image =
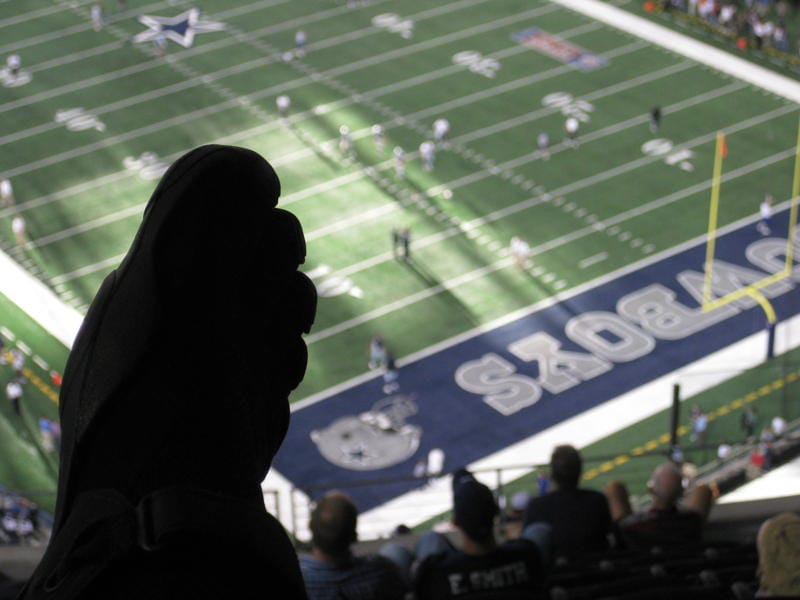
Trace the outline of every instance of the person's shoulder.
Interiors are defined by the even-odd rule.
[[[361,570],[376,571],[390,571],[394,572],[396,568],[395,564],[387,557],[377,554],[366,554],[354,557],[353,563],[356,568]]]
[[[578,494],[588,502],[596,503],[607,506],[608,504],[608,500],[606,496],[601,492],[597,490],[584,488],[578,488]]]
[[[330,568],[330,564],[315,558],[311,554],[305,553],[298,553],[298,561],[302,572],[329,570]]]
[[[519,537],[506,540],[497,546],[497,550],[501,553],[518,553],[523,554],[531,552],[539,552],[537,544],[531,540],[523,537]]]

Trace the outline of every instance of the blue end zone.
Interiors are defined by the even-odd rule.
[[[762,308],[722,308],[727,316],[681,339],[669,340],[649,335],[639,323],[626,322],[654,343],[647,352],[629,362],[605,360],[607,371],[582,379],[557,394],[545,389],[537,361],[527,362],[509,352],[509,346],[530,335],[545,333],[558,342],[560,349],[592,358],[586,347],[582,347],[565,335],[566,324],[578,315],[603,314],[622,320],[617,314],[620,299],[656,284],[675,292],[675,302],[698,315],[698,302],[679,284],[678,275],[689,271],[702,275],[706,245],[700,245],[547,308],[401,368],[399,398],[411,398],[413,403],[393,402],[375,409],[376,404],[386,399],[378,378],[294,412],[287,437],[272,466],[296,486],[330,484],[411,476],[416,462],[433,448],[445,450],[445,471],[466,465],[693,362],[767,327]],[[506,416],[485,402],[482,394],[464,390],[456,381],[455,373],[466,364],[479,364],[486,355],[493,355],[534,391],[538,386],[540,395],[532,404]],[[772,234],[783,239],[761,238],[751,224],[719,238],[716,260],[747,268],[760,279],[770,274],[751,263],[753,249],[760,248],[778,263],[786,259],[780,250],[785,244],[785,228]],[[414,480],[390,485],[346,488],[362,511],[375,507],[419,485]],[[800,312],[800,303],[793,280],[765,290],[781,321]],[[488,387],[503,388],[504,377],[496,372],[482,378]],[[612,346],[621,340],[613,332],[603,331],[597,333]],[[315,430],[320,446],[311,440]]]

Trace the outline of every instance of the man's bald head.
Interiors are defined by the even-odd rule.
[[[662,508],[669,508],[675,506],[683,493],[682,476],[677,466],[674,463],[668,462],[660,465],[655,469],[651,478],[648,484],[648,488],[656,504]]]

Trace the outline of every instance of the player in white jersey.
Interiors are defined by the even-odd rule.
[[[26,223],[24,218],[20,215],[16,215],[12,220],[12,231],[15,237],[16,241],[18,245],[22,246],[25,242]]]
[[[545,160],[549,160],[550,155],[549,146],[549,135],[543,131],[538,134],[537,139],[537,144],[540,156]]]
[[[402,179],[405,175],[405,153],[401,147],[396,146],[393,151],[395,171],[397,177]]]
[[[427,140],[422,142],[419,148],[420,154],[423,160],[423,168],[427,171],[432,171],[434,163],[434,158],[435,146],[433,142]]]
[[[566,143],[574,148],[578,146],[577,135],[579,126],[579,122],[577,118],[573,117],[568,117],[565,123]]]
[[[346,125],[341,125],[339,131],[340,135],[339,140],[339,148],[342,155],[349,158],[352,154],[352,140],[349,129]]]
[[[282,118],[286,118],[290,107],[291,103],[289,96],[285,95],[279,95],[276,99],[276,105],[279,113]]]
[[[14,203],[14,198],[12,184],[8,178],[2,178],[0,181],[0,205],[5,207],[9,206]]]
[[[295,56],[300,58],[304,57],[307,38],[306,34],[304,30],[298,30],[295,34]]]
[[[760,205],[760,220],[757,226],[757,229],[761,235],[768,235],[772,232],[769,224],[772,214],[772,208],[773,198],[771,194],[766,194]]]
[[[12,54],[7,57],[6,62],[7,69],[8,75],[12,78],[16,78],[19,73],[21,65],[21,60],[18,54]]]
[[[450,127],[449,121],[444,118],[439,118],[434,121],[433,126],[433,132],[436,143],[440,143],[446,140],[449,133]]]
[[[385,137],[385,133],[383,127],[378,124],[374,124],[371,129],[376,150],[382,154],[384,150]]]
[[[510,253],[514,259],[515,263],[520,269],[524,269],[528,258],[530,254],[530,247],[528,243],[518,236],[511,237],[510,248]]]
[[[92,25],[95,31],[100,31],[103,26],[103,21],[102,8],[99,3],[96,3],[91,6],[91,17]]]

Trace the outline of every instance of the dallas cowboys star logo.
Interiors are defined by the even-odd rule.
[[[224,23],[200,20],[200,11],[196,8],[192,8],[187,11],[173,18],[143,15],[138,18],[139,22],[150,29],[138,34],[133,38],[134,42],[154,41],[160,39],[169,39],[187,48],[192,46],[195,34],[222,30],[227,27]]]

